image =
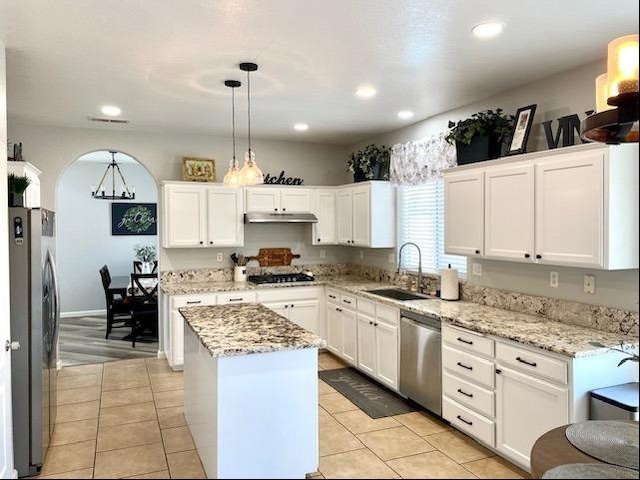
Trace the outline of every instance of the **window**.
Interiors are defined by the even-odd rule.
[[[409,242],[413,242],[419,245],[422,253],[423,272],[434,272],[451,264],[451,268],[457,268],[461,278],[466,278],[467,260],[465,256],[445,255],[444,250],[444,183],[442,179],[433,179],[424,184],[416,186],[400,186],[398,190],[398,209],[399,245]],[[418,271],[418,250],[408,245],[403,251],[402,258],[402,268],[414,271]]]

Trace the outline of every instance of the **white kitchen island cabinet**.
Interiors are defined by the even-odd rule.
[[[324,347],[324,341],[258,303],[180,309],[185,321],[185,367],[184,410],[186,419],[208,478],[302,478],[318,469],[318,449],[317,368],[318,348]]]

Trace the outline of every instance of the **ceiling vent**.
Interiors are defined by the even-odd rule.
[[[112,124],[126,124],[130,123],[129,120],[122,119],[118,119],[99,117],[94,117],[88,116],[88,120],[92,122],[98,122]]]

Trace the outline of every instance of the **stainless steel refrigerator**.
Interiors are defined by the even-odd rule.
[[[52,437],[56,415],[56,391],[58,327],[59,321],[59,302],[55,263],[55,213],[43,209],[9,208],[10,297],[11,337],[20,343],[20,348],[12,352],[12,378],[14,457],[15,467],[20,477],[39,473]]]

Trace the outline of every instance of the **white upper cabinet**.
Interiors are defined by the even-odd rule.
[[[281,213],[307,213],[312,212],[312,190],[300,188],[283,188],[281,191]]]
[[[284,187],[256,186],[246,188],[246,211],[258,213],[310,213],[312,210],[312,190],[310,189],[295,187]]]
[[[275,213],[280,213],[280,189],[276,188],[250,187],[246,189],[246,212],[252,212]]]
[[[372,217],[370,197],[371,192],[367,185],[363,187],[356,187],[352,189],[352,244],[358,246],[368,246],[370,242],[371,215]]]
[[[534,247],[534,166],[526,163],[490,168],[485,171],[485,232],[484,253],[486,257],[500,259],[520,259],[533,261]]]
[[[332,189],[320,189],[315,192],[315,201],[314,212],[319,222],[312,225],[313,233],[312,243],[315,245],[329,245],[337,243],[336,228],[336,192]]]
[[[350,245],[352,238],[352,218],[353,214],[352,207],[352,193],[350,189],[342,189],[337,192],[337,210],[336,214],[337,220],[337,242],[342,245]]]
[[[241,188],[215,187],[210,187],[207,189],[208,201],[208,244],[211,246],[235,246],[244,244],[243,205],[243,193]]]
[[[482,171],[465,171],[445,175],[444,183],[445,199],[445,253],[449,254],[470,255],[482,255],[484,247],[484,208],[483,203],[484,193],[484,175]]]

